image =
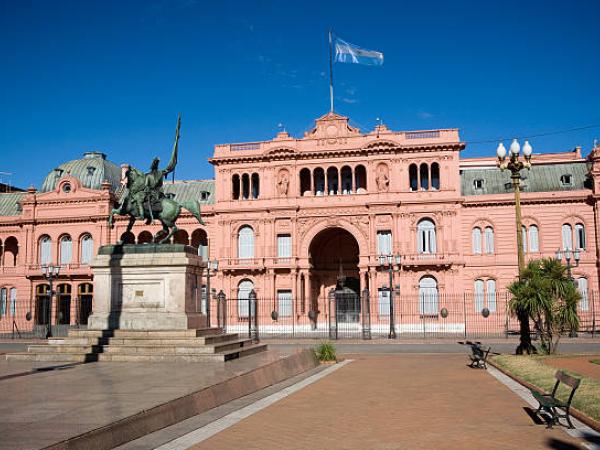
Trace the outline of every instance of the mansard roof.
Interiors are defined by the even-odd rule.
[[[95,152],[86,152],[81,159],[73,160],[62,164],[47,174],[39,192],[49,192],[55,189],[58,182],[64,175],[70,175],[79,179],[83,187],[91,189],[101,189],[102,184],[106,179],[111,185],[111,190],[116,191],[120,185],[121,171],[120,167],[106,159],[105,153]]]
[[[195,200],[203,204],[215,204],[215,184],[214,180],[177,180],[173,183],[165,182],[164,187],[165,192],[174,195],[174,199],[180,202],[191,201]]]
[[[525,169],[521,171],[524,192],[538,192],[569,191],[585,189],[591,189],[591,185],[587,182],[588,178],[588,169],[584,160],[571,162],[555,162],[547,164],[533,164],[531,170]],[[461,168],[461,191],[463,196],[473,196],[489,194],[499,194],[513,192],[509,170],[501,171],[496,166]]]
[[[20,209],[19,202],[28,192],[12,192],[10,193],[0,193],[0,216],[17,216],[21,213]]]

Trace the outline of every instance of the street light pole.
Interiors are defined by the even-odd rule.
[[[49,284],[49,298],[46,307],[47,326],[46,333],[46,339],[52,337],[51,322],[52,299],[53,295],[53,280],[59,276],[60,270],[60,266],[55,266],[52,264],[42,266],[42,275],[48,280]]]
[[[519,157],[521,149],[518,139],[514,139],[509,148],[510,155],[507,160],[507,152],[502,142],[498,145],[497,149],[498,165],[502,171],[508,169],[511,173],[511,179],[514,190],[515,198],[516,227],[517,239],[517,247],[519,279],[521,279],[521,274],[525,267],[522,233],[521,205],[520,201],[521,183],[522,178],[520,171],[524,168],[530,170],[531,166],[532,147],[527,140],[523,146],[523,154],[525,161],[521,161]],[[517,355],[525,353],[529,354],[535,351],[531,342],[529,319],[528,312],[519,310],[517,315],[520,323],[520,343],[516,351]]]
[[[379,262],[382,270],[387,263],[389,278],[389,305],[390,327],[388,337],[388,339],[396,339],[394,304],[393,276],[394,268],[394,261],[397,266],[397,270],[401,269],[400,268],[401,261],[401,257],[398,253],[394,256],[390,254],[386,255],[379,255]]]

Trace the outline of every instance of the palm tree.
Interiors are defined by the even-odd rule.
[[[521,273],[520,280],[513,283],[507,287],[512,296],[509,306],[511,311],[515,315],[526,314],[533,321],[534,327],[540,335],[542,350],[550,354],[555,353],[562,334],[568,331],[577,331],[579,324],[579,319],[577,313],[577,304],[581,297],[572,279],[567,276],[567,270],[558,259],[551,258],[530,261],[527,266]]]

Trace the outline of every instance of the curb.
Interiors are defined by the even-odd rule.
[[[531,390],[536,391],[540,393],[544,393],[546,392],[534,385],[509,372],[503,368],[498,365],[490,359],[486,362],[502,373],[518,383]],[[584,413],[573,407],[570,407],[570,414],[577,419],[589,427],[598,432],[600,432],[600,422],[599,422],[588,416]]]
[[[319,365],[312,350],[303,350],[276,360],[264,366],[256,368],[250,371],[184,396],[167,402],[150,409],[142,411],[102,427],[45,447],[44,450],[108,450],[158,430],[182,421],[228,402],[247,395],[302,373]]]

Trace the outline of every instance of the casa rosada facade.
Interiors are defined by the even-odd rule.
[[[227,299],[227,327],[248,327],[248,297],[253,289],[258,299],[263,332],[285,324],[316,331],[330,327],[332,318],[331,292],[343,274],[345,298],[336,303],[338,322],[364,324],[367,319],[373,329],[387,330],[390,317],[390,279],[393,287],[394,325],[399,332],[422,331],[426,317],[431,330],[466,332],[467,315],[481,317],[482,308],[501,318],[491,323],[499,330],[509,326],[503,294],[517,274],[517,257],[514,196],[509,173],[498,170],[495,157],[460,158],[464,146],[457,129],[398,132],[381,125],[366,134],[348,124],[348,118],[328,112],[300,139],[281,132],[271,141],[218,145],[209,161],[214,167],[214,180],[166,182],[165,190],[177,200],[198,200],[206,226],[199,225],[190,214],[180,217],[174,241],[196,246],[203,257],[219,263],[210,275],[211,311],[216,322],[216,293],[222,291]],[[122,217],[111,230],[107,225],[108,214],[122,193],[121,168],[96,151],[52,169],[39,189],[0,194],[0,330],[8,332],[14,324],[22,331],[46,323],[44,304],[50,291],[41,267],[50,263],[62,266],[54,285],[52,324],[85,324],[93,306],[93,277],[90,265],[99,246],[119,241],[142,244],[150,241],[160,226],[137,223],[130,235],[123,235],[128,221]],[[585,159],[578,148],[569,152],[533,155],[531,171],[523,170],[522,233],[526,259],[554,256],[557,249],[579,249],[580,260],[571,272],[582,293],[581,315],[595,322],[593,293],[598,289],[598,239],[600,222],[597,200],[600,189],[600,148],[593,149]],[[380,255],[393,255],[391,270],[387,260],[382,266]],[[199,301],[199,309],[206,311],[205,301]]]

